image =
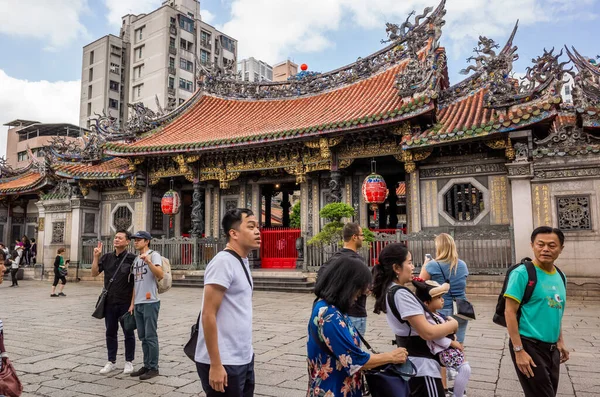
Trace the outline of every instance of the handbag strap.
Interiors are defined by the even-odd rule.
[[[253,288],[253,284],[252,284],[250,276],[246,267],[242,259],[238,253],[233,250],[229,249],[225,249],[224,251],[227,252],[238,259],[243,269],[246,276],[248,282],[251,288],[252,290]]]
[[[436,263],[438,266],[446,282],[448,283],[450,287],[448,291],[448,292],[452,299],[454,299],[454,296],[451,291],[451,286],[450,279],[446,277],[445,273],[442,268],[440,264],[436,260]]]
[[[107,294],[114,280],[117,276],[119,273],[119,271],[126,258],[128,253],[127,250],[125,250],[121,261],[115,272],[109,281],[109,282],[106,288],[106,290]]]

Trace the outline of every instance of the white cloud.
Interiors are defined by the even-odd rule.
[[[201,10],[201,20],[207,23],[208,24],[212,24],[215,19],[215,15],[209,11],[207,10]]]
[[[318,1],[294,0],[229,0],[231,19],[220,28],[239,41],[238,55],[242,58],[252,56],[272,63],[277,62],[295,52],[317,52],[334,45],[327,37],[328,33],[338,30],[343,22],[350,21],[350,28],[379,29],[384,39],[384,22],[402,23],[413,9],[418,15],[427,6],[437,6],[439,0],[324,0],[318,2],[318,7],[309,5]],[[442,43],[453,57],[469,52],[476,45],[479,35],[485,35],[502,44],[518,18],[522,26],[568,17],[582,11],[578,2],[575,8],[571,0],[447,0],[446,24],[443,29]],[[591,4],[595,0],[583,0],[585,4]],[[368,54],[355,54],[361,57]]]
[[[50,1],[28,0],[0,0],[0,33],[13,36],[29,37],[49,42],[45,49],[51,51],[64,47],[74,40],[81,36],[87,37],[89,33],[80,20],[81,14],[88,11],[87,0],[54,0]]]
[[[112,26],[120,27],[122,23],[122,17],[128,14],[132,14],[136,15],[153,11],[162,5],[162,0],[103,0],[108,10],[107,19]]]
[[[20,80],[9,76],[0,68],[0,109],[2,109],[2,117],[0,121],[0,155],[4,155],[6,151],[6,134],[7,128],[1,125],[18,118],[43,122],[66,122],[78,125],[79,121],[80,94],[81,86],[80,81],[60,81],[56,82]]]

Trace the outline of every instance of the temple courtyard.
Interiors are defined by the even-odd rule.
[[[203,396],[193,362],[183,355],[182,347],[189,337],[189,332],[201,306],[202,289],[175,288],[163,295],[159,320],[160,376],[145,382],[116,372],[106,376],[97,374],[106,361],[104,322],[90,317],[101,286],[95,283],[69,283],[65,289],[66,298],[49,298],[50,283],[35,281],[22,281],[19,288],[10,288],[8,282],[0,286],[0,318],[4,321],[6,347],[24,385],[24,396],[68,397],[73,396]],[[297,397],[305,396],[307,381],[305,357],[306,325],[313,299],[312,294],[254,292],[254,345],[256,353],[256,396]],[[469,397],[490,396],[518,397],[521,393],[508,351],[508,338],[505,330],[491,322],[495,297],[473,299],[479,320],[471,322],[467,333],[466,350],[473,372],[468,391]],[[600,395],[600,317],[596,302],[569,300],[563,330],[567,344],[571,351],[571,359],[562,368],[559,396],[590,397]],[[391,350],[392,335],[383,316],[369,314],[367,337],[378,350]],[[142,354],[138,340],[135,367],[141,366]],[[120,342],[117,365],[123,366],[123,346]]]

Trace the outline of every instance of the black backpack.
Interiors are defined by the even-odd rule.
[[[511,272],[520,266],[525,266],[528,274],[528,280],[517,314],[517,321],[519,321],[521,314],[521,309],[531,298],[537,283],[537,275],[535,265],[530,261],[526,261],[521,263],[511,266],[507,271],[501,291],[498,297],[498,300],[493,318],[493,322],[504,327],[507,327],[505,316],[506,299],[504,295],[506,291]],[[559,268],[554,266],[561,277],[566,289],[566,279],[564,273]]]

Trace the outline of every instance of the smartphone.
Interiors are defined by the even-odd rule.
[[[431,254],[425,254],[426,259],[431,260],[432,260],[432,258]]]

